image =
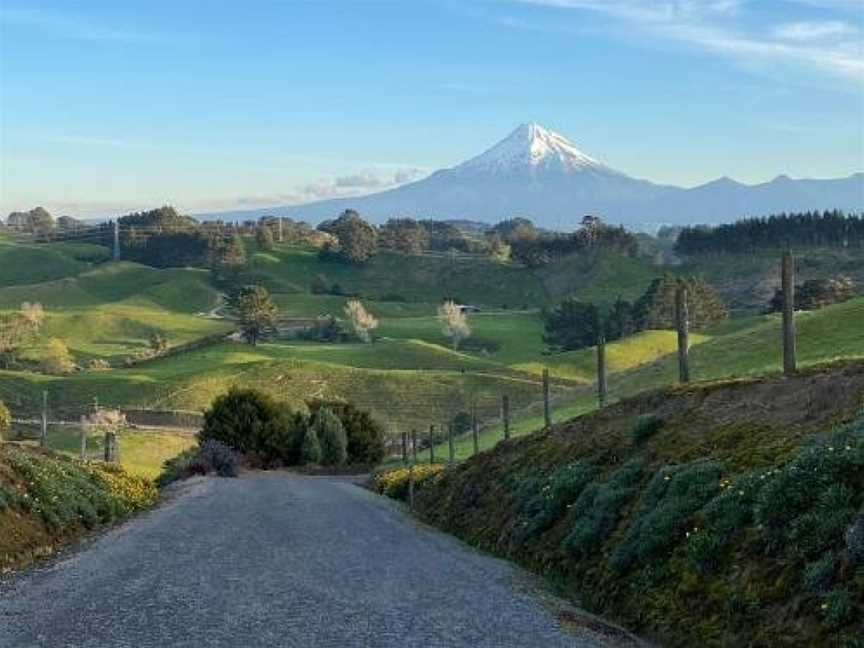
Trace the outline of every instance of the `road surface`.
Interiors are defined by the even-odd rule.
[[[104,534],[55,562],[0,580],[0,647],[26,648],[31,646],[108,648],[243,646],[330,647],[584,647],[620,645],[621,636],[600,630],[580,614],[564,611],[563,603],[539,590],[535,581],[506,562],[480,554],[447,535],[417,523],[398,506],[339,478],[302,477],[282,472],[248,474],[238,479],[197,478],[181,486],[179,495],[158,508]],[[558,620],[571,619],[566,629]]]

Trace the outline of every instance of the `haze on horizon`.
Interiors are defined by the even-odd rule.
[[[786,173],[794,177],[842,177],[864,169],[864,5],[856,0],[666,0],[534,0],[463,3],[445,0],[403,4],[392,2],[259,3],[245,10],[230,2],[209,3],[206,11],[189,3],[114,3],[96,0],[70,8],[69,3],[4,0],[0,10],[0,204],[3,214],[40,204],[57,214],[99,216],[169,203],[190,212],[290,204],[379,191],[457,164],[485,150],[523,122],[537,121],[566,135],[585,153],[632,176],[689,187],[727,175],[752,184]]]

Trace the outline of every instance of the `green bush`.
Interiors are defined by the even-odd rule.
[[[516,495],[521,501],[519,520],[517,524],[515,538],[517,542],[523,542],[530,538],[536,537],[548,529],[564,516],[569,506],[575,502],[596,472],[593,466],[583,461],[578,461],[561,467],[544,480],[531,479],[524,480]]]
[[[348,463],[358,465],[378,465],[385,457],[385,436],[384,427],[365,410],[361,410],[352,404],[347,402],[314,400],[307,403],[312,416],[323,407],[330,409],[338,418],[341,422],[347,438],[347,457]]]
[[[664,424],[663,419],[653,414],[639,416],[634,420],[631,429],[632,436],[635,443],[640,443],[646,440],[661,430]]]
[[[804,449],[790,462],[780,469],[767,472],[761,476],[764,483],[756,499],[754,513],[755,521],[762,532],[763,551],[770,554],[787,553],[799,559],[812,559],[829,549],[840,547],[849,526],[853,521],[861,504],[861,477],[864,467],[864,417],[859,417],[855,422],[838,430],[826,439]]]
[[[833,630],[839,629],[854,620],[855,612],[855,602],[853,597],[850,592],[844,589],[837,589],[825,596],[821,607],[824,625]]]
[[[11,427],[11,413],[3,401],[0,401],[0,443],[4,439]]]
[[[198,438],[202,445],[209,440],[218,441],[248,456],[266,466],[297,464],[300,458],[300,446],[305,420],[301,415],[292,413],[286,405],[278,403],[268,395],[253,389],[241,389],[234,387],[226,394],[216,398],[204,417],[204,424]]]
[[[838,555],[834,552],[827,552],[820,559],[807,565],[804,572],[803,582],[805,591],[815,594],[824,594],[828,592],[833,584],[838,564]]]
[[[309,425],[313,428],[320,443],[320,460],[323,465],[344,465],[347,460],[347,439],[345,431],[339,418],[328,408],[322,406],[312,417]]]
[[[577,558],[586,557],[595,552],[617,527],[622,510],[633,498],[644,468],[644,463],[640,460],[632,460],[620,468],[604,483],[591,483],[582,492],[570,511],[573,522],[571,530],[564,541],[565,548]]]
[[[737,534],[752,523],[755,498],[762,482],[757,475],[746,474],[731,480],[720,480],[721,493],[708,503],[697,518],[697,530],[689,532],[687,550],[690,558],[702,574],[710,573],[718,567],[723,556],[723,551]]]
[[[302,464],[317,464],[321,462],[321,445],[315,427],[309,425],[304,431],[301,445],[300,460]]]
[[[851,565],[864,565],[864,511],[862,511],[848,528],[845,535],[847,557],[848,556]]]
[[[661,469],[650,482],[643,497],[639,512],[635,515],[625,538],[615,549],[611,557],[611,564],[618,572],[624,572],[636,565],[645,566],[665,559],[674,547],[685,538],[694,514],[717,494],[722,466],[713,461],[698,461],[678,466],[671,466]]]

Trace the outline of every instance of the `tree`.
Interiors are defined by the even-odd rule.
[[[611,341],[626,337],[636,332],[636,324],[633,311],[633,305],[619,296],[616,300],[609,312],[606,318],[604,327],[606,340]]]
[[[795,288],[795,309],[807,311],[814,310],[833,304],[847,301],[855,296],[855,286],[851,278],[843,276],[827,279],[814,279],[808,280]],[[768,306],[767,312],[781,312],[783,304],[783,294],[782,289],[777,289]]]
[[[242,287],[233,301],[240,319],[241,332],[245,340],[254,347],[263,335],[274,327],[277,308],[271,299],[267,290],[262,286],[255,285]]]
[[[347,460],[347,436],[341,421],[333,411],[326,407],[321,407],[312,417],[310,425],[314,430],[320,445],[320,462],[324,465],[344,465]]]
[[[0,401],[0,440],[1,442],[11,428],[11,414],[8,408],[3,401]]]
[[[345,210],[335,221],[326,221],[320,224],[318,229],[333,235],[338,241],[336,251],[326,245],[322,250],[323,255],[334,254],[341,260],[354,264],[363,264],[377,252],[377,233],[374,227],[362,219],[355,210]]]
[[[19,311],[11,313],[0,313],[0,366],[8,367],[14,363],[17,351],[23,345],[33,338],[33,327]]]
[[[300,451],[302,439],[308,425],[303,415],[295,413],[285,404],[276,402],[271,396],[258,390],[233,387],[227,393],[217,397],[205,413],[203,426],[198,436],[199,443],[216,440],[267,465],[294,465],[300,461]]]
[[[40,361],[43,371],[50,374],[64,374],[72,372],[76,368],[67,346],[61,339],[56,338],[52,338],[48,343],[42,352]]]
[[[662,329],[675,329],[675,296],[678,286],[682,284],[687,288],[688,308],[690,327],[694,329],[700,329],[714,322],[728,318],[728,310],[716,291],[708,284],[702,280],[694,277],[682,279],[667,274],[651,282],[646,292],[634,303],[634,314],[637,330]]]
[[[454,417],[452,423],[454,434],[457,435],[463,434],[471,430],[472,422],[472,417],[468,412],[460,411]]]
[[[235,233],[229,240],[222,253],[221,258],[221,264],[226,266],[235,268],[244,265],[246,258],[245,247],[239,233]]]
[[[543,341],[552,349],[560,351],[574,350],[593,346],[602,331],[602,327],[598,308],[592,303],[583,302],[569,297],[552,309],[544,309],[542,316],[544,320],[544,330]]]
[[[161,331],[153,331],[149,337],[149,345],[152,351],[157,354],[161,354],[168,350],[168,341],[166,336]]]
[[[383,247],[407,254],[416,254],[422,252],[429,245],[429,234],[423,224],[413,219],[406,218],[388,220],[379,230],[379,243]]]
[[[383,426],[366,410],[361,409],[349,402],[315,400],[307,402],[308,409],[313,415],[322,408],[330,409],[341,421],[347,437],[347,454],[349,463],[356,465],[365,465],[374,466],[382,461],[386,453],[385,444],[385,434]]]
[[[378,320],[371,314],[367,311],[359,300],[353,299],[348,301],[344,308],[344,312],[349,321],[354,332],[362,341],[367,343],[371,341],[371,332],[378,327]]]
[[[256,241],[259,248],[264,251],[271,251],[274,247],[274,240],[272,232],[270,228],[267,224],[260,224],[256,232]]]
[[[38,334],[40,328],[44,320],[45,314],[41,303],[37,302],[22,302],[20,310],[21,314],[31,328],[34,334]]]
[[[438,319],[442,325],[444,335],[450,339],[454,349],[458,349],[460,342],[470,336],[471,332],[466,313],[453,301],[446,301],[438,307]]]
[[[305,430],[303,435],[300,452],[300,460],[301,464],[316,464],[320,463],[322,455],[320,442],[315,427],[309,425]]]

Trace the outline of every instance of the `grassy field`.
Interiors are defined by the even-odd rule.
[[[195,437],[190,431],[178,430],[151,430],[125,429],[118,433],[119,463],[131,474],[153,479],[159,475],[163,462],[196,444]],[[50,425],[48,431],[48,447],[61,454],[76,458],[80,457],[81,428],[76,426],[68,426]],[[93,431],[87,433],[87,458],[93,460],[101,460],[104,456],[104,434]],[[27,445],[36,447],[38,430],[33,427],[22,428],[19,425],[14,439],[23,441]]]
[[[250,346],[226,343],[122,369],[120,360],[146,347],[150,333],[160,330],[174,345],[233,328],[231,322],[199,317],[218,302],[207,271],[183,268],[162,270],[127,262],[96,263],[85,259],[105,248],[64,244],[22,246],[0,241],[0,254],[24,255],[20,263],[44,265],[47,274],[21,276],[0,268],[0,309],[15,309],[24,301],[40,301],[48,312],[41,336],[22,356],[36,359],[41,346],[52,337],[64,339],[80,366],[97,357],[113,361],[116,368],[102,372],[83,371],[62,378],[29,371],[0,371],[0,396],[17,412],[36,413],[44,389],[57,412],[75,415],[97,398],[101,403],[161,408],[201,409],[232,385],[257,386],[299,407],[311,397],[346,398],[372,410],[394,433],[413,428],[424,430],[476,405],[484,427],[481,444],[485,448],[500,439],[499,398],[508,393],[514,408],[513,432],[525,433],[542,425],[540,374],[547,367],[553,379],[553,419],[562,420],[593,408],[594,349],[558,354],[545,353],[539,307],[566,293],[607,303],[620,296],[633,299],[661,271],[645,259],[620,257],[570,258],[542,271],[519,268],[484,259],[425,256],[405,257],[383,252],[359,269],[320,260],[313,249],[283,245],[265,254],[249,244],[250,266],[274,292],[282,314],[299,317],[341,313],[347,297],[309,293],[314,279],[362,294],[367,308],[381,320],[375,344],[324,344],[288,341]],[[778,320],[772,316],[740,317],[691,336],[693,372],[696,380],[762,373],[779,367]],[[610,392],[613,399],[674,382],[676,338],[671,331],[648,331],[607,346]],[[803,364],[864,354],[860,322],[864,319],[861,299],[844,305],[798,316],[801,360]],[[469,319],[473,334],[456,350],[450,348],[436,317],[437,303],[446,295],[484,308]],[[703,266],[683,265],[673,270],[719,278],[725,266],[731,281],[741,281],[744,273],[767,272],[774,261],[767,255],[734,262],[708,259]],[[470,441],[460,440],[456,452],[463,457],[470,448]]]

